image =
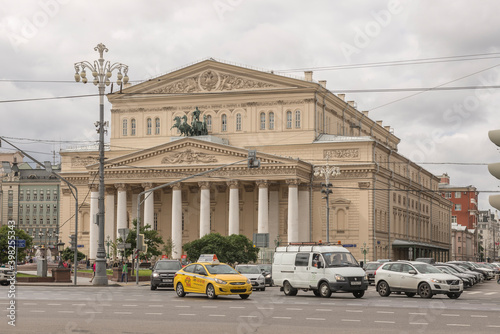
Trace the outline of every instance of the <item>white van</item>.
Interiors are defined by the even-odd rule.
[[[366,278],[365,272],[360,266],[352,254],[345,248],[341,246],[311,245],[291,245],[284,247],[277,247],[274,256],[272,268],[273,278],[275,285],[280,286],[282,291],[288,296],[292,296],[296,295],[299,289],[306,291],[311,290],[317,296],[329,298],[334,291],[351,292],[357,298],[363,297],[365,291],[368,287],[368,281]]]

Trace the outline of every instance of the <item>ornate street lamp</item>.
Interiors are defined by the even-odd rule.
[[[62,254],[64,250],[64,247],[65,243],[60,240],[58,244],[57,242],[57,247],[59,255],[59,261],[58,268],[64,268],[63,262],[62,259]]]
[[[340,167],[329,166],[327,158],[327,162],[326,166],[320,167],[314,167],[314,175],[317,177],[322,175],[325,179],[325,183],[320,183],[323,188],[321,192],[325,194],[326,204],[326,222],[327,224],[326,229],[326,233],[327,233],[326,237],[327,245],[330,241],[330,230],[329,223],[330,217],[329,196],[333,191],[329,188],[333,185],[330,182],[330,177],[334,177],[340,174]]]
[[[364,242],[363,245],[363,247],[361,247],[361,250],[364,255],[364,261],[363,263],[365,266],[366,262],[366,255],[369,251],[369,247],[366,246],[366,242]]]
[[[94,85],[98,86],[99,91],[100,113],[100,120],[96,124],[97,130],[99,134],[99,186],[98,209],[98,245],[96,257],[96,272],[93,281],[94,285],[107,285],[108,281],[106,273],[106,255],[104,245],[104,195],[105,191],[104,178],[104,134],[105,130],[104,117],[104,98],[105,86],[109,86],[113,70],[118,70],[116,83],[120,87],[128,82],[128,66],[121,63],[111,63],[103,59],[103,52],[109,52],[104,44],[100,43],[93,49],[99,52],[100,58],[92,63],[85,61],[75,63],[75,81],[78,82],[81,80],[84,84],[88,81],[86,72],[86,68],[92,73]]]

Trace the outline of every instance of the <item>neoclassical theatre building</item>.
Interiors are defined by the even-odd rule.
[[[141,221],[159,232],[165,240],[172,238],[174,258],[181,258],[183,244],[212,232],[217,232],[223,235],[242,234],[252,239],[254,233],[269,233],[270,249],[279,243],[321,241],[340,242],[348,247],[357,258],[371,260],[381,258],[402,259],[429,256],[444,260],[448,259],[451,239],[451,202],[440,195],[438,189],[440,179],[398,153],[399,140],[390,127],[369,118],[368,113],[357,111],[355,103],[327,90],[325,81],[313,82],[312,72],[306,72],[303,80],[208,59],[133,86],[107,96],[111,104],[110,145],[106,151],[105,178],[105,240],[115,240],[118,229],[130,227],[137,216],[138,193],[175,181],[171,186],[160,188],[146,198],[140,207]],[[98,209],[98,152],[96,147],[81,147],[61,151],[62,175],[79,188],[79,249],[94,259],[97,251],[98,227],[93,221]],[[61,233],[65,236],[75,233],[74,200],[66,184],[61,184],[61,223]],[[199,118],[206,126],[206,135],[184,136],[175,125],[192,124],[195,109],[200,111]],[[323,191],[324,176],[315,175],[315,168],[327,168],[339,167],[341,173],[330,178],[332,192],[328,198],[328,209]],[[255,150],[260,163],[260,168],[249,168],[246,161],[250,150]],[[213,169],[218,170],[197,176]]]

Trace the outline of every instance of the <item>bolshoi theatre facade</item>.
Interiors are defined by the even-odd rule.
[[[430,256],[443,260],[448,259],[451,239],[451,202],[441,196],[438,190],[439,178],[398,153],[399,140],[390,127],[369,118],[368,113],[357,111],[355,103],[327,90],[325,81],[315,82],[307,71],[303,80],[208,59],[107,95],[111,105],[110,143],[105,153],[105,240],[116,240],[119,228],[132,228],[132,221],[137,217],[138,193],[171,183],[140,200],[141,223],[150,224],[165,240],[172,238],[174,258],[181,258],[183,244],[215,231],[223,235],[242,234],[252,239],[254,233],[269,233],[269,247],[290,242],[329,241],[346,245],[358,259],[364,258],[363,249],[368,249],[366,260],[382,258],[403,259]],[[98,211],[98,152],[96,146],[61,150],[61,175],[78,188],[78,239],[79,249],[94,260],[97,250],[98,228],[93,222]],[[65,241],[75,230],[74,200],[66,185],[61,182],[60,231]],[[324,191],[325,177],[315,174],[315,168],[339,167],[340,174],[330,178],[332,192],[328,197],[328,211]],[[205,132],[201,135],[181,135],[181,125],[195,125],[194,117],[204,122]],[[260,168],[248,168],[247,161],[249,150],[255,150]]]

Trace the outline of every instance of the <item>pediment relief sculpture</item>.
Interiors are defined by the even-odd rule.
[[[279,87],[277,85],[266,82],[246,78],[230,74],[218,72],[213,70],[205,70],[204,72],[167,85],[153,90],[152,93],[185,93],[200,92],[223,91],[231,90],[256,89],[274,87]]]
[[[196,163],[209,163],[218,162],[214,155],[209,155],[205,153],[201,152],[196,152],[190,149],[187,149],[184,151],[172,154],[163,158],[161,161],[162,164],[172,164],[189,163],[187,164]]]

